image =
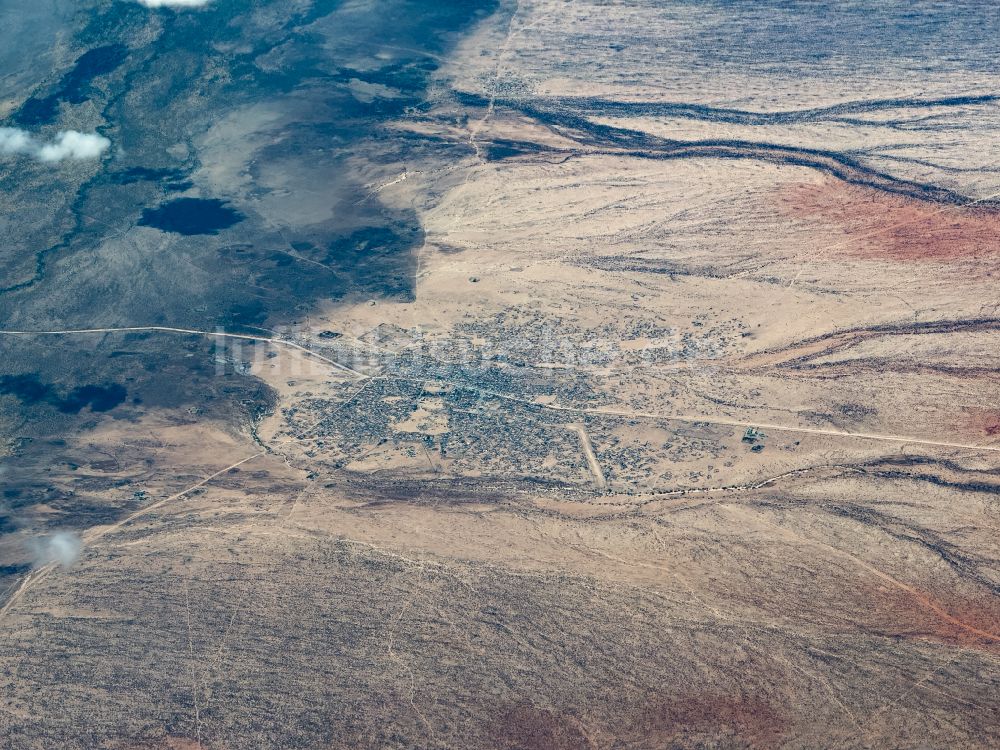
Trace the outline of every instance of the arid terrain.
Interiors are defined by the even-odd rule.
[[[246,748],[451,748],[455,750],[657,750],[669,748],[990,748],[1000,745],[1000,82],[995,65],[1000,18],[988,3],[689,3],[682,0],[463,2],[213,2],[193,8],[118,0],[40,11],[10,0],[30,54],[37,34],[53,32],[58,44],[32,64],[1,58],[0,125],[59,146],[57,129],[99,133],[109,141],[99,157],[54,159],[0,142],[0,274],[0,748],[239,750]]]

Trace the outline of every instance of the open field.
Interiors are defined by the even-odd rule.
[[[180,13],[97,4],[136,56],[92,85],[89,113],[67,93],[72,76],[45,78],[63,117],[95,117],[131,148],[60,174],[61,223],[43,219],[41,203],[20,214],[23,244],[5,250],[0,353],[0,748],[223,749],[252,748],[436,748],[518,750],[658,750],[662,748],[990,748],[1000,743],[1000,390],[1000,79],[989,57],[998,22],[979,3],[857,5],[523,0],[411,13],[359,3],[256,3],[238,12],[222,1],[203,10],[204,31]],[[213,231],[174,232],[179,196],[218,203]],[[43,167],[5,173],[8,204],[45,194]],[[147,134],[128,108],[160,100],[172,115]],[[64,21],[68,51],[112,32]],[[25,70],[0,90],[24,116]],[[170,70],[171,97],[131,65]],[[160,172],[129,183],[121,158]],[[80,216],[102,205],[101,228]],[[73,539],[69,560],[52,543]]]

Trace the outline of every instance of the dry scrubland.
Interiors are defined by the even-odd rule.
[[[412,301],[349,299],[312,310],[288,336],[325,358],[264,341],[230,354],[275,390],[276,405],[251,434],[149,414],[140,424],[103,422],[68,448],[110,499],[119,479],[142,485],[152,501],[117,525],[95,524],[75,567],[34,571],[0,613],[0,747],[117,748],[496,748],[530,750],[696,747],[991,747],[1000,742],[1000,572],[997,567],[1000,418],[996,378],[1000,337],[997,103],[974,98],[1000,89],[998,77],[879,61],[831,76],[732,64],[709,72],[663,41],[690,32],[690,7],[523,1],[481,24],[438,72],[425,111],[392,124],[395,137],[428,136],[467,147],[457,163],[389,163],[361,151],[352,164],[386,206],[416,210],[425,232]]]

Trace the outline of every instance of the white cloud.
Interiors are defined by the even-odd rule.
[[[95,134],[87,134],[72,130],[60,132],[54,142],[41,147],[38,154],[39,159],[46,162],[60,161],[67,158],[76,159],[91,159],[99,157],[110,145],[110,141],[105,137]]]
[[[51,536],[32,539],[28,542],[36,567],[40,567],[53,562],[66,567],[72,564],[79,554],[82,544],[78,536],[69,532],[59,532]]]
[[[150,8],[168,7],[177,8],[191,8],[205,6],[211,0],[137,0],[144,6]]]
[[[65,159],[83,160],[97,158],[110,147],[110,141],[101,135],[83,133],[73,130],[59,132],[51,143],[40,143],[30,133],[16,128],[0,127],[0,154],[20,154],[27,155],[47,163],[59,162]]]
[[[36,147],[31,137],[24,131],[14,128],[4,127],[0,127],[0,153],[6,154],[17,153],[32,153]]]

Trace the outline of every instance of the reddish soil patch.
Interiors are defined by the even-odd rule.
[[[664,740],[695,739],[692,735],[713,740],[729,740],[741,746],[765,748],[777,746],[787,727],[787,720],[765,701],[752,697],[710,694],[696,694],[652,703],[643,713],[637,725],[653,737]]]
[[[828,225],[843,234],[843,238],[823,245],[816,249],[860,259],[882,259],[900,262],[948,262],[989,257],[1000,258],[1000,212],[993,208],[953,206],[921,201],[848,184],[831,178],[819,184],[796,184],[780,189],[778,199],[781,213],[794,218]]]
[[[123,750],[210,750],[211,746],[192,739],[177,737],[167,737],[146,742],[115,746]]]
[[[880,623],[879,628],[883,634],[930,640],[1000,654],[1000,603],[986,592],[969,594],[958,591],[926,591],[915,588],[910,592],[893,588],[873,588],[868,592],[873,611]]]
[[[989,442],[1000,441],[1000,409],[976,409],[969,412],[963,424],[964,430],[972,436],[984,438]]]
[[[592,727],[602,739],[599,743],[590,741],[582,723],[569,713],[539,708],[528,704],[521,704],[507,711],[495,725],[493,733],[495,745],[503,750],[591,750],[598,745],[634,750],[649,750],[670,747],[769,748],[779,746],[789,724],[788,720],[766,701],[751,697],[710,693],[698,693],[676,697],[655,696],[646,702],[605,713],[605,718]]]
[[[573,717],[562,713],[540,708],[527,704],[520,704],[507,711],[500,719],[493,733],[499,750],[591,750],[592,746]]]

